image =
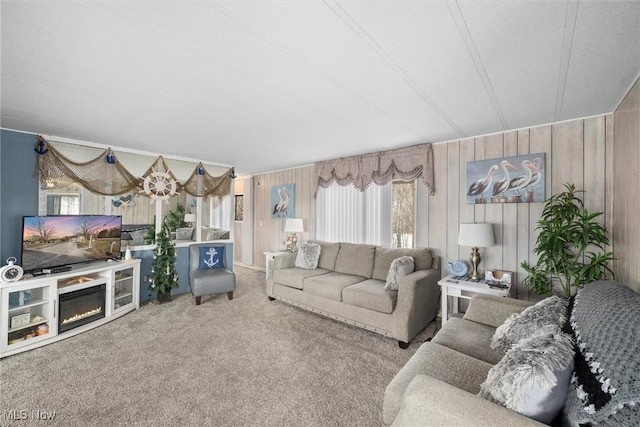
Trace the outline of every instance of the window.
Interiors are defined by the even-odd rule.
[[[46,194],[46,215],[76,215],[80,214],[80,198],[79,194]]]
[[[409,182],[397,181],[393,182],[392,207],[392,223],[393,247],[409,248],[414,247],[415,237],[415,211],[416,187],[415,180]]]
[[[335,183],[327,188],[321,188],[318,193],[316,206],[317,212],[317,226],[316,235],[319,240],[338,242],[365,243],[386,246],[391,245],[391,183],[384,186],[370,185],[365,192],[360,192],[352,186],[341,186]]]

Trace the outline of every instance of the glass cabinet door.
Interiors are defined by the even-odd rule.
[[[118,311],[124,307],[131,305],[134,301],[134,267],[118,270],[114,274],[113,303],[112,307],[114,312]]]

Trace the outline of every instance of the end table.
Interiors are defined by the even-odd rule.
[[[505,284],[507,288],[493,287],[489,286],[488,281],[480,280],[476,282],[462,279],[452,275],[448,275],[438,282],[441,287],[441,311],[442,325],[444,325],[448,319],[448,296],[453,297],[453,313],[458,313],[458,304],[459,298],[470,299],[475,293],[504,297],[508,297],[511,287],[511,283]]]

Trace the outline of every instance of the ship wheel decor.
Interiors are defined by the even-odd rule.
[[[152,167],[147,170],[143,176],[143,189],[140,193],[144,193],[151,199],[151,203],[158,201],[166,201],[177,194],[178,181],[169,169],[164,159],[160,155]]]

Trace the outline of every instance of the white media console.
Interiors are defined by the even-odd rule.
[[[55,274],[49,274],[0,285],[0,358],[11,355],[70,337],[98,326],[115,319],[139,307],[140,260],[98,262],[74,267],[71,271]]]

